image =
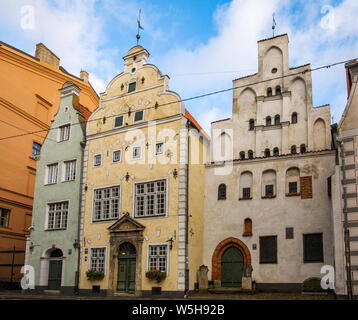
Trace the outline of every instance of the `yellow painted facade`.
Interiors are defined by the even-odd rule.
[[[122,282],[124,266],[118,273],[119,258],[123,258],[119,250],[124,243],[129,243],[135,247],[135,270],[134,289],[131,293],[138,295],[150,295],[153,287],[161,287],[161,292],[174,295],[182,295],[186,289],[192,290],[196,281],[196,272],[203,261],[202,252],[203,243],[204,165],[208,143],[208,137],[184,107],[178,94],[168,90],[169,77],[161,74],[158,68],[151,64],[147,64],[148,52],[140,46],[135,46],[124,57],[124,71],[111,81],[102,95],[99,108],[95,110],[87,124],[87,140],[84,157],[83,176],[83,196],[81,226],[81,258],[80,291],[90,292],[95,284],[99,286],[102,293],[112,294],[129,291],[119,289],[118,276]],[[136,203],[136,185],[143,183],[154,182],[155,189],[159,180],[164,182],[164,204],[155,198],[152,212],[149,197],[144,199],[144,217],[140,216],[140,204]],[[118,212],[111,204],[109,208],[111,219],[98,219],[97,212],[104,212],[97,208],[97,189],[119,186],[119,199]],[[149,246],[161,245],[166,248],[164,262],[167,277],[159,283],[146,277],[146,271],[151,270]],[[102,280],[87,280],[86,271],[93,268],[93,253],[95,248],[105,248],[104,271],[105,275]],[[114,152],[121,150],[120,161],[113,162]],[[95,166],[95,157],[100,162]],[[135,161],[132,156],[139,156]],[[123,116],[122,122],[118,117]]]

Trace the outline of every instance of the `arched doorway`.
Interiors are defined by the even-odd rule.
[[[58,249],[54,249],[50,252],[49,257],[49,262],[48,283],[48,289],[51,290],[58,290],[61,288],[62,272],[62,267],[63,255],[62,250]]]
[[[237,287],[241,286],[242,280],[243,271],[244,259],[243,255],[237,247],[231,246],[223,253],[221,260],[221,286],[226,287]]]
[[[134,293],[135,291],[136,264],[136,250],[134,246],[129,242],[125,242],[119,246],[118,251],[118,274],[117,287],[117,291],[121,292],[130,293]]]

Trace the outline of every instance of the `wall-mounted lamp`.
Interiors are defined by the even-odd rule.
[[[178,175],[178,173],[176,167],[173,171],[173,177],[176,179]]]
[[[174,243],[173,237],[170,235],[168,240],[166,242],[170,243],[169,244],[169,249],[172,250],[173,246],[173,241]]]
[[[89,190],[88,189],[87,183],[84,188],[85,191]]]
[[[125,180],[128,181],[129,181],[130,176],[128,172],[127,172],[125,176]]]
[[[80,242],[76,239],[75,238],[73,245],[73,247],[77,249],[78,248],[80,248]]]
[[[31,242],[29,247],[30,251],[33,251],[34,247],[39,246],[41,245],[34,245],[33,242]]]

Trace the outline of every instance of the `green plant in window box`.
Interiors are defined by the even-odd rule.
[[[86,272],[87,279],[91,281],[100,280],[104,278],[104,272],[102,271],[98,271],[91,269]]]
[[[151,280],[155,280],[159,283],[166,278],[166,272],[163,272],[159,270],[153,269],[151,270],[146,272],[146,277]]]

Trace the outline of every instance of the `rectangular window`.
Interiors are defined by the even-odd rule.
[[[243,198],[250,198],[250,189],[252,188],[246,187],[248,188],[243,188]]]
[[[136,111],[134,115],[134,122],[142,121],[144,118],[144,111],[142,110],[140,111]]]
[[[132,158],[133,160],[140,159],[141,157],[141,148],[140,146],[136,146],[132,148]]]
[[[56,164],[52,164],[47,166],[47,184],[56,184],[57,182],[58,166],[57,162]]]
[[[273,196],[274,194],[274,188],[273,184],[269,185],[266,185],[265,188],[265,196]]]
[[[94,208],[93,217],[93,221],[111,220],[119,218],[119,213],[120,207],[119,209],[120,199],[120,187],[118,186],[113,187],[98,189],[94,190],[94,197],[93,210]]]
[[[166,180],[159,180],[157,181],[153,181],[146,183],[139,183],[135,184],[135,217],[143,217],[158,216],[162,216],[166,214]]]
[[[70,181],[75,180],[76,174],[76,160],[72,160],[74,161],[66,161],[64,162],[65,170],[65,174],[64,181]]]
[[[2,227],[7,228],[9,225],[9,221],[10,211],[9,209],[1,208],[0,209],[0,227]]]
[[[148,271],[153,270],[159,270],[163,272],[167,272],[167,245],[149,245],[148,250],[149,250],[148,259]]]
[[[260,237],[260,263],[277,263],[277,236],[263,236],[265,237]]]
[[[97,271],[100,271],[105,272],[105,258],[106,248],[104,247],[102,248],[91,248],[91,254],[90,265],[90,269]]]
[[[70,124],[67,125],[61,126],[60,125],[59,130],[60,130],[59,135],[59,142],[69,140],[70,134]]]
[[[40,155],[41,145],[35,142],[33,142],[32,153],[32,158],[35,159]]]
[[[162,142],[158,142],[160,143],[156,143],[155,148],[155,155],[160,155],[164,153],[164,143]]]
[[[101,165],[102,159],[102,155],[100,154],[96,155],[94,157],[94,166],[96,167]]]
[[[112,162],[120,162],[121,160],[121,150],[115,150],[117,151],[113,151]]]
[[[136,82],[133,82],[129,84],[128,87],[128,93],[132,92],[136,90]]]
[[[304,262],[323,262],[323,237],[322,233],[317,233],[319,234],[303,234],[304,250]]]
[[[124,118],[124,116],[122,115],[120,116],[115,117],[115,125],[113,126],[118,127],[119,127],[123,126]]]
[[[297,182],[289,182],[289,193],[297,193]]]
[[[47,229],[52,230],[63,229],[67,229],[68,213],[69,205],[68,200],[64,202],[52,203],[48,204],[48,220]]]

